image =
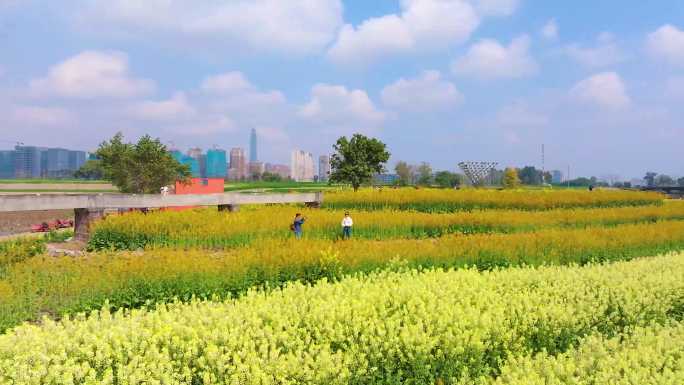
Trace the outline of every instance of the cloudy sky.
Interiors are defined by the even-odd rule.
[[[89,150],[119,130],[132,139],[146,132],[180,148],[194,146],[247,147],[249,129],[255,126],[261,135],[261,160],[287,163],[290,149],[300,148],[319,154],[327,151],[337,137],[358,132],[374,135],[389,144],[393,161],[431,162],[436,169],[454,169],[460,160],[494,160],[505,166],[541,165],[540,145],[546,144],[546,168],[571,169],[571,174],[641,176],[648,170],[684,176],[684,1],[590,0],[561,1],[531,0],[91,0],[0,0],[0,140]],[[12,144],[0,141],[0,149]]]

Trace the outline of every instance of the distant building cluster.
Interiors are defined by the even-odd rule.
[[[291,179],[298,182],[313,182],[314,180],[315,172],[313,154],[300,150],[294,150],[291,154]]]
[[[329,181],[331,169],[330,155],[321,155],[316,163],[312,153],[301,150],[292,151],[290,165],[271,163],[265,163],[258,158],[258,138],[256,129],[252,129],[250,133],[248,154],[243,147],[235,147],[227,151],[217,147],[205,151],[200,148],[191,148],[184,152],[175,148],[170,149],[171,155],[180,163],[188,166],[192,177],[210,179],[220,178],[234,181],[249,180],[259,180],[267,176],[304,182]],[[87,154],[83,151],[73,151],[64,149],[17,145],[14,150],[0,151],[0,178],[6,179],[15,178],[64,178],[73,177],[74,173],[86,162]],[[95,159],[94,154],[90,157]]]
[[[0,178],[6,179],[21,178],[71,178],[76,171],[86,162],[86,152],[71,150],[60,148],[53,148],[30,146],[18,145],[12,150],[4,150],[0,151]]]

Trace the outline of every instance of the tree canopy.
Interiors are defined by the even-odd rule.
[[[360,134],[354,134],[350,140],[345,136],[339,138],[333,148],[335,152],[331,157],[331,167],[330,182],[337,183],[348,183],[352,185],[355,191],[364,183],[368,183],[374,175],[383,172],[385,163],[389,160],[390,154],[386,149],[386,145],[377,139],[373,138],[369,138]]]
[[[86,161],[78,170],[74,172],[74,177],[80,179],[99,180],[104,178],[104,171],[101,160],[91,160]]]
[[[399,184],[404,186],[412,184],[414,177],[414,171],[413,167],[404,161],[398,161],[395,167],[395,171],[398,177]]]
[[[505,188],[515,188],[519,186],[521,182],[518,176],[518,171],[514,168],[510,167],[505,170],[503,179],[502,183]]]
[[[437,185],[447,188],[459,186],[463,183],[463,175],[455,173],[448,171],[440,171],[435,174],[434,180]]]
[[[433,172],[432,168],[428,162],[422,162],[417,168],[418,177],[418,181],[417,181],[419,185],[428,186],[432,183],[433,179]]]
[[[161,187],[174,183],[178,180],[187,180],[191,175],[189,166],[181,164],[175,159],[159,139],[153,139],[148,135],[141,137],[137,143],[124,143],[122,133],[117,133],[111,140],[101,143],[96,154],[101,163],[105,179],[111,181],[121,192],[130,193],[159,193]]]

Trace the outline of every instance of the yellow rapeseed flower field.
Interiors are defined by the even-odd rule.
[[[256,239],[271,238],[283,238],[291,236],[289,227],[295,213],[300,212],[307,218],[304,234],[308,238],[336,239],[340,237],[340,223],[345,211],[305,209],[291,206],[247,207],[239,212],[229,214],[212,209],[200,209],[188,211],[166,211],[147,214],[131,213],[124,215],[113,215],[95,225],[91,245],[97,249],[107,248],[121,244],[127,247],[137,248],[149,245],[163,245],[183,247],[227,247],[247,244]],[[366,211],[351,211],[354,222],[354,237],[366,239],[418,238],[456,233],[509,232],[524,231],[552,227],[581,227],[591,225],[603,225],[673,219],[684,219],[684,202],[672,202],[667,204],[632,207],[582,209],[559,209],[544,211],[500,210],[478,210],[466,212],[432,214],[423,212],[390,210]]]
[[[453,190],[437,189],[363,189],[356,192],[346,191],[325,193],[324,205],[330,208],[377,209],[388,208],[405,209],[432,212],[498,208],[532,210],[543,210],[557,208],[634,206],[658,203],[664,199],[663,195],[657,193],[604,189],[592,191],[580,190],[529,190],[525,189],[513,190],[474,189]]]
[[[557,356],[543,352],[534,357],[524,356],[510,358],[504,367],[500,376],[495,380],[488,378],[480,379],[479,384],[522,385],[575,384],[579,385],[608,384],[671,385],[684,384],[684,324],[677,323],[672,326],[660,326],[638,327],[627,336],[609,338],[599,335],[592,335],[583,340],[579,347]]]
[[[336,284],[322,282],[313,287],[297,283],[269,293],[253,291],[234,301],[160,305],[155,310],[105,311],[55,322],[47,320],[41,325],[23,325],[0,337],[0,382],[14,385],[55,384],[388,384],[400,383],[441,384],[468,383],[494,378],[503,369],[507,371],[508,358],[558,355],[558,365],[567,365],[566,369],[549,366],[539,367],[534,360],[524,367],[532,382],[542,375],[563,384],[562,370],[572,376],[579,370],[590,370],[591,356],[580,357],[572,351],[593,345],[596,338],[626,335],[636,328],[673,322],[679,315],[684,289],[684,254],[675,254],[601,266],[521,268],[482,273],[475,270],[380,273],[368,276],[349,277]],[[671,353],[683,345],[682,334],[674,326],[670,334],[658,334],[659,342],[638,331],[633,338],[648,350],[631,349],[629,343],[610,354],[592,351],[604,366],[629,369],[630,378],[646,380],[655,370],[669,380],[682,379],[681,354]],[[672,358],[663,367],[661,357],[637,358],[640,354],[662,353]],[[607,370],[591,373],[598,379],[616,378],[600,375]]]
[[[263,285],[278,286],[293,280],[312,282],[322,278],[336,279],[345,274],[395,268],[398,262],[415,267],[451,267],[476,266],[482,270],[505,266],[585,263],[593,261],[617,261],[684,249],[684,221],[666,221],[654,223],[577,229],[550,229],[526,233],[500,234],[453,235],[432,239],[392,240],[384,241],[362,240],[332,242],[327,240],[265,239],[244,248],[212,251],[190,248],[181,250],[164,248],[150,249],[144,252],[111,252],[92,254],[82,258],[64,257],[37,257],[12,265],[0,280],[0,288],[4,282],[14,289],[4,296],[0,289],[0,329],[34,317],[37,311],[46,311],[58,314],[97,308],[107,299],[115,306],[139,306],[148,301],[167,301],[174,297],[189,299],[192,295],[210,299],[212,295],[229,296],[241,293],[253,286]]]

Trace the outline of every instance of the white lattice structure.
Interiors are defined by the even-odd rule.
[[[465,162],[460,162],[458,165],[464,173],[474,186],[479,186],[484,185],[487,177],[490,173],[498,164],[497,162],[478,162],[469,161]]]

